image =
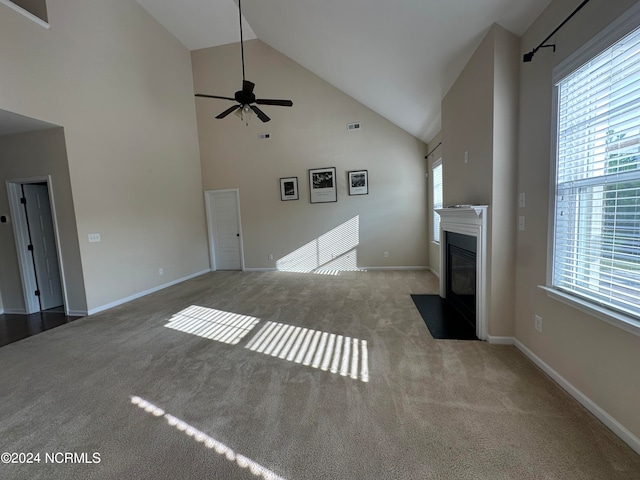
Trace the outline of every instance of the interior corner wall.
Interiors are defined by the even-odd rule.
[[[540,49],[531,63],[520,63],[520,105],[518,171],[518,192],[526,192],[526,207],[519,210],[519,215],[526,215],[526,231],[517,233],[516,301],[516,339],[636,437],[640,439],[640,416],[637,409],[640,396],[640,377],[637,372],[640,361],[640,337],[629,333],[548,297],[538,286],[546,284],[550,193],[550,173],[554,161],[551,151],[552,94],[552,69],[637,2],[633,0],[621,0],[614,2],[590,2],[557,33],[553,40],[557,48],[555,53],[550,49]],[[523,36],[521,44],[521,54],[531,50],[575,9],[575,2],[564,0],[554,0]],[[534,330],[534,317],[537,313],[543,320],[543,332],[539,333]]]
[[[514,336],[515,278],[517,203],[517,154],[519,87],[520,37],[495,24],[493,30],[494,37],[493,128],[493,151],[491,201],[491,296],[490,300],[491,322],[491,332],[494,336]]]
[[[245,259],[246,268],[276,268],[277,261],[354,218],[359,220],[357,263],[358,267],[426,267],[428,263],[428,202],[426,145],[259,40],[245,42],[246,78],[256,84],[256,97],[291,99],[294,107],[259,106],[273,120],[264,124],[254,117],[247,126],[232,114],[223,120],[213,118],[231,105],[228,101],[199,98],[197,102],[198,123],[204,190],[239,188]],[[192,52],[195,90],[200,93],[229,96],[241,88],[240,52],[238,43]],[[337,203],[310,204],[308,169],[336,166],[337,180]],[[347,171],[368,169],[369,195],[348,196]],[[300,200],[280,201],[279,177],[298,176]],[[361,122],[362,129],[355,131],[347,131],[348,122]],[[271,139],[260,141],[258,133],[271,133]],[[340,256],[339,239],[333,242]]]
[[[0,108],[64,127],[70,179],[85,286],[87,308],[91,311],[208,269],[209,265],[190,52],[133,0],[110,2],[80,2],[73,0],[58,0],[48,4],[49,30],[0,3]],[[101,233],[101,243],[88,243],[88,233]],[[161,266],[165,275],[158,274]]]
[[[68,302],[67,309],[74,312],[86,312],[87,308],[75,217],[65,145],[64,131],[61,127],[0,137],[0,211],[10,217],[6,181],[51,175],[53,196],[55,203],[55,215],[57,220],[60,243],[59,247],[64,267],[64,277]],[[0,290],[3,295],[4,306],[9,311],[17,312],[25,309],[21,280],[13,231],[14,219],[10,218],[10,222],[0,225]]]
[[[515,266],[515,211],[513,205],[515,201],[518,91],[518,38],[495,23],[489,30],[467,64],[442,101],[442,120],[443,194],[445,205],[460,204],[489,205],[487,266],[488,276],[487,294],[489,315],[488,332],[490,336],[512,336],[514,331],[513,320],[513,281]]]
[[[442,145],[435,147],[442,141],[442,135],[439,131],[428,144],[428,152],[434,151],[427,160],[427,167],[429,175],[429,203],[428,201],[429,209],[428,215],[429,231],[428,248],[429,268],[434,274],[439,275],[441,270],[440,245],[434,242],[433,219],[434,215],[433,208],[433,179],[432,170],[434,162],[442,158]],[[446,174],[443,166],[443,176]]]

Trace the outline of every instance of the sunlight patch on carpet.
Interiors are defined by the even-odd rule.
[[[165,327],[217,341],[229,344],[235,345],[252,330],[259,321],[259,319],[254,317],[198,306],[192,305],[174,315]]]
[[[306,328],[267,321],[257,334],[245,347],[250,350],[314,368],[367,382],[369,381],[368,353],[367,341]]]
[[[191,437],[196,441],[203,444],[208,448],[213,450],[217,453],[224,456],[230,461],[234,462],[241,468],[246,468],[258,477],[262,477],[266,480],[285,480],[285,479],[252,460],[244,456],[239,454],[229,447],[183,421],[165,412],[164,410],[148,401],[137,396],[131,397],[131,403],[156,417],[163,417],[167,422],[171,426]]]

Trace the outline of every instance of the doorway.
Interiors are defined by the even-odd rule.
[[[244,270],[244,262],[239,197],[239,189],[230,189],[228,190],[214,190],[205,192],[205,203],[206,209],[211,262],[212,271],[221,270]]]
[[[68,314],[67,309],[62,260],[59,247],[59,238],[50,176],[9,181],[7,183],[11,213],[14,225],[14,232],[24,296],[25,310],[27,314],[55,309]]]

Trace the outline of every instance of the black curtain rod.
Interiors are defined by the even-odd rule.
[[[546,45],[546,42],[552,37],[591,0],[584,0],[554,31],[550,34],[535,48],[531,51],[523,55],[523,62],[531,62],[536,52],[541,48],[553,48],[555,53],[555,44]]]
[[[425,157],[426,160],[436,149],[442,145],[442,142],[439,142]]]

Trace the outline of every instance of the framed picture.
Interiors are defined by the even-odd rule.
[[[280,187],[281,199],[282,201],[293,200],[299,200],[298,187],[298,177],[287,177],[285,178],[280,178]]]
[[[333,167],[326,168],[310,169],[309,172],[310,198],[310,203],[316,203],[337,202],[336,173],[336,168]]]
[[[359,170],[357,171],[348,171],[348,179],[349,195],[364,195],[368,194],[368,170]]]

